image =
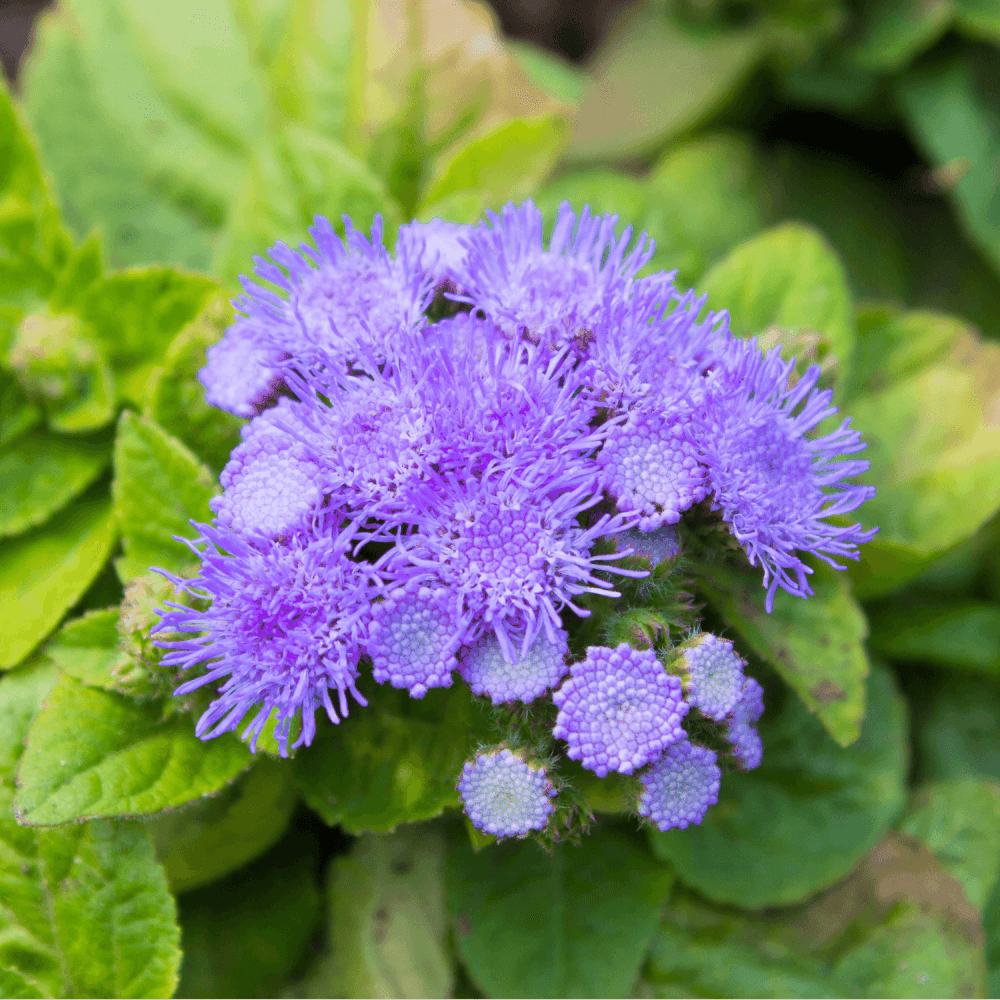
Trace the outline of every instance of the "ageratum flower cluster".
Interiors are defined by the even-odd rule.
[[[562,208],[546,245],[539,210],[529,201],[471,227],[441,222],[403,226],[390,254],[377,219],[368,239],[347,221],[344,239],[321,217],[297,252],[280,243],[254,265],[262,285],[245,280],[236,321],[209,354],[201,377],[210,403],[250,420],[224,471],[211,525],[196,525],[200,574],[180,585],[211,602],[206,611],[172,604],[158,628],[187,637],[163,639],[164,663],[191,673],[177,694],[218,683],[215,698],[196,726],[206,740],[242,725],[252,750],[271,716],[282,755],[288,752],[294,720],[302,721],[292,748],[311,744],[320,706],[334,724],[366,702],[357,685],[362,671],[417,698],[458,678],[496,705],[537,701],[552,705],[551,752],[544,760],[512,743],[483,749],[466,765],[457,786],[473,824],[500,837],[543,829],[558,811],[557,747],[601,776],[616,771],[635,781],[635,810],[664,829],[699,822],[719,789],[718,752],[742,768],[759,764],[762,693],[727,640],[699,634],[675,650],[592,647],[572,663],[569,637],[596,597],[617,600],[614,578],[646,577],[646,566],[679,558],[685,511],[710,506],[763,575],[768,611],[778,589],[809,597],[807,553],[836,566],[873,534],[830,518],[855,510],[874,491],[848,482],[868,465],[851,457],[865,446],[847,422],[820,437],[809,434],[836,411],[815,367],[795,379],[792,362],[729,334],[726,313],[704,313],[705,301],[673,287],[671,274],[640,275],[653,256],[653,242],[616,231],[617,218]],[[715,750],[692,743],[684,726],[695,720],[720,734]]]

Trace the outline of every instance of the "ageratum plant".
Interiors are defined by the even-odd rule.
[[[873,487],[848,482],[869,468],[849,419],[821,434],[816,429],[837,412],[815,365],[796,375],[794,360],[729,333],[726,312],[705,312],[706,298],[676,290],[673,273],[641,274],[656,249],[644,233],[633,246],[630,226],[616,236],[617,217],[561,206],[547,246],[540,212],[530,200],[472,226],[414,222],[400,229],[395,256],[384,247],[381,218],[366,239],[346,217],[344,239],[320,216],[298,252],[281,243],[255,262],[261,285],[245,280],[236,318],[200,373],[208,401],[250,420],[220,477],[224,492],[211,502],[215,517],[189,545],[201,568],[188,580],[161,570],[171,583],[208,607],[169,604],[157,626],[164,666],[184,673],[179,698],[206,687],[215,695],[195,726],[202,740],[240,729],[253,750],[270,719],[281,755],[313,743],[320,708],[331,724],[351,726],[350,705],[369,706],[358,686],[362,671],[418,699],[459,679],[495,705],[503,742],[480,748],[455,779],[472,826],[500,838],[541,832],[556,840],[579,818],[561,765],[568,757],[598,775],[634,775],[633,809],[663,831],[699,823],[718,797],[722,767],[757,767],[762,691],[729,640],[702,631],[693,608],[663,623],[660,634],[610,645],[595,643],[583,623],[615,604],[628,616],[651,586],[676,593],[692,585],[688,548],[711,560],[729,535],[762,578],[769,613],[778,589],[808,599],[811,555],[840,570],[877,531],[839,521],[873,495]]]

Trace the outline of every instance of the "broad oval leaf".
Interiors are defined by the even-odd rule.
[[[0,590],[4,595],[5,626],[0,632],[0,668],[10,667],[21,661],[48,634],[87,589],[107,560],[117,535],[110,502],[105,499],[80,501],[57,514],[41,527],[4,542],[0,556]]]
[[[45,706],[32,723],[18,777],[19,790],[14,804],[20,823],[44,826],[97,817],[148,815],[220,791],[250,765],[253,755],[232,735],[205,741],[196,738],[191,718],[183,714],[161,723],[162,707],[158,702],[139,704],[129,697],[85,685],[65,674],[47,697]]]
[[[123,583],[145,574],[153,565],[172,571],[181,571],[193,562],[194,556],[183,544],[174,540],[174,536],[191,537],[194,533],[189,521],[209,522],[213,516],[208,504],[209,499],[218,492],[217,480],[183,444],[168,434],[151,419],[125,411],[119,420],[114,459],[115,477],[112,487],[115,517],[122,535],[124,556],[115,563]]]
[[[644,958],[674,876],[668,866],[656,862],[636,836],[603,823],[590,832],[578,846],[557,844],[549,855],[533,840],[510,841],[475,852],[464,833],[452,843],[445,870],[460,957],[473,979],[486,995],[512,997],[627,997]]]
[[[14,535],[42,523],[86,489],[110,462],[111,449],[106,442],[81,440],[52,434],[39,433],[24,437],[11,448],[0,455],[0,536]]]
[[[674,864],[680,879],[712,900],[755,909],[796,903],[842,879],[866,852],[877,843],[905,805],[905,785],[908,767],[907,724],[904,703],[888,670],[877,666],[868,679],[868,708],[860,738],[847,749],[838,747],[797,698],[786,698],[777,715],[765,715],[760,730],[764,746],[763,763],[756,771],[726,774],[721,787],[719,804],[711,808],[701,826],[650,834],[657,856]]]

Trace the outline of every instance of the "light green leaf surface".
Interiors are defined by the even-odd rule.
[[[293,829],[263,857],[226,878],[181,896],[178,904],[182,933],[183,961],[177,995],[183,997],[256,997],[299,996],[308,995],[289,985],[289,976],[298,973],[310,954],[317,931],[322,903],[317,877],[320,866],[321,848],[310,828]]]
[[[594,57],[590,69],[591,80],[581,99],[578,124],[566,155],[572,161],[634,156],[653,150],[709,117],[734,93],[764,53],[764,38],[752,30],[687,27],[665,16],[652,5],[626,9]]]
[[[174,536],[195,537],[189,521],[209,522],[213,516],[207,501],[219,491],[215,478],[184,445],[168,434],[148,417],[139,417],[126,411],[119,420],[114,459],[115,477],[112,488],[115,518],[120,530],[125,554],[116,564],[123,582],[145,574],[154,565],[175,572],[182,570],[193,561],[193,554],[181,543],[173,540]]]
[[[25,109],[37,136],[68,224],[81,239],[97,226],[102,232],[110,262],[116,266],[157,261],[204,268],[210,257],[208,237],[200,224],[159,194],[147,173],[147,161],[140,142],[102,106],[99,69],[89,63],[73,14],[62,7],[42,16],[36,28],[35,43],[25,63],[22,79]],[[118,100],[129,101],[128,87],[122,87],[126,94]]]
[[[562,56],[523,40],[511,39],[507,43],[508,50],[534,84],[541,90],[563,103],[575,107],[579,105],[588,79],[586,71]]]
[[[781,592],[775,595],[773,613],[767,614],[764,604],[765,593],[756,575],[741,574],[718,564],[701,568],[699,584],[716,610],[735,627],[752,651],[776,669],[839,744],[846,747],[858,738],[865,713],[865,683],[871,668],[863,645],[869,629],[863,612],[853,598],[848,578],[820,567],[810,580],[815,595],[807,600]]]
[[[736,133],[721,132],[689,141],[668,151],[654,167],[646,182],[646,208],[641,225],[658,242],[654,266],[667,270],[678,269],[678,282],[683,288],[694,284],[712,264],[734,247],[768,225],[773,215],[773,187],[765,162],[750,138]],[[710,308],[721,308],[710,299]]]
[[[250,751],[232,735],[202,742],[195,735],[192,719],[184,714],[162,723],[162,706],[157,703],[138,704],[131,698],[85,685],[65,674],[47,698],[45,709],[33,720],[20,770],[16,809],[20,822],[43,827],[84,818],[147,815],[220,791],[250,765]]]
[[[955,4],[950,0],[934,0],[930,3],[919,0],[875,0],[863,8],[855,38],[847,51],[848,58],[865,69],[886,73],[896,72],[903,68],[923,50],[930,47],[948,29],[955,13]]]
[[[559,113],[529,118],[517,118],[504,122],[485,134],[478,134],[445,153],[440,159],[424,193],[420,213],[425,214],[433,207],[464,192],[477,192],[481,198],[483,207],[498,207],[509,200],[520,201],[537,187],[551,171],[566,140],[568,129],[564,118]]]
[[[262,254],[279,239],[295,246],[308,238],[308,231],[316,215],[324,215],[342,232],[341,216],[349,215],[364,232],[377,212],[382,214],[388,245],[393,245],[396,227],[403,221],[399,209],[378,177],[336,141],[297,126],[291,126],[259,144],[249,165],[247,179],[236,201],[215,252],[214,270],[235,288],[240,274],[252,274],[252,256]]]
[[[310,750],[295,757],[294,769],[304,799],[329,825],[340,823],[348,832],[389,832],[399,824],[431,818],[460,803],[455,786],[466,758],[491,731],[486,715],[464,684],[447,689],[433,689],[421,700],[412,699],[407,693],[383,687],[368,692],[364,683],[360,687],[370,702],[368,708],[352,706],[350,715],[336,726],[323,723]]]
[[[444,881],[445,839],[439,826],[403,826],[390,835],[364,835],[356,841],[347,855],[333,859],[328,879],[329,933],[327,952],[308,976],[299,995],[389,998],[449,997],[455,973],[448,943],[448,924]]]
[[[4,890],[0,908],[0,968],[11,970],[3,989],[16,978],[27,982],[33,991],[14,995],[60,997],[169,997],[176,986],[180,955],[174,905],[148,839],[138,823],[100,822],[49,831],[36,831],[16,826],[11,810],[15,770],[31,720],[42,706],[55,679],[55,668],[43,661],[7,674],[0,682],[0,874]]]
[[[198,379],[198,373],[206,365],[206,350],[220,339],[233,317],[232,307],[221,297],[210,302],[198,317],[180,332],[169,347],[161,368],[154,373],[148,385],[146,414],[189,448],[212,469],[221,470],[228,461],[231,451],[240,442],[240,431],[246,422],[209,404],[205,401],[205,388]]]
[[[486,995],[512,997],[621,997],[629,995],[674,877],[669,868],[652,858],[635,835],[603,823],[584,837],[580,845],[558,844],[549,856],[533,840],[507,842],[475,852],[464,833],[453,842],[445,870],[459,954],[473,980]]]
[[[252,768],[215,796],[198,800],[178,810],[161,813],[145,821],[159,860],[164,866],[172,893],[183,893],[214,881],[239,869],[269,849],[284,834],[297,800],[289,764],[259,754]]]
[[[120,640],[118,628],[119,607],[90,611],[66,624],[45,648],[45,653],[59,668],[86,685],[113,690],[120,684],[115,671],[128,666],[129,656],[119,645]]]
[[[1000,40],[1000,8],[995,0],[955,0],[956,12],[956,26],[958,30],[972,38],[995,44]]]
[[[0,454],[0,536],[14,535],[41,523],[86,489],[110,461],[110,446],[101,442],[80,440],[49,434],[34,434],[23,438],[9,450]]]
[[[995,164],[1000,156],[1000,121],[993,96],[998,79],[995,62],[981,52],[978,57],[957,53],[949,59],[929,61],[896,80],[896,92],[901,110],[915,137],[938,171],[942,182],[965,224],[966,231],[991,259],[995,267],[1000,267],[1000,222],[997,218]]]
[[[117,536],[109,502],[105,500],[88,500],[73,505],[56,515],[43,526],[4,542],[0,556],[0,590],[4,595],[5,626],[0,632],[0,667],[10,667],[22,660],[58,623],[64,614],[86,590],[106,561]]]
[[[872,624],[870,647],[878,654],[899,661],[916,661],[959,670],[981,673],[992,678],[1000,678],[1000,606],[986,602],[952,601],[942,598],[933,603],[896,598],[869,605],[869,617]]]
[[[904,703],[887,668],[875,667],[867,682],[868,707],[860,738],[847,749],[838,747],[796,697],[786,697],[778,712],[767,711],[760,727],[764,750],[762,766],[751,772],[726,774],[722,783],[719,803],[710,809],[700,827],[651,833],[654,849],[663,860],[673,862],[679,878],[711,900],[756,909],[796,903],[840,880],[878,841],[905,806],[905,784],[908,766],[907,723]],[[766,703],[778,692],[767,692]]]
[[[711,309],[729,309],[731,327],[738,336],[751,336],[763,333],[772,325],[793,334],[800,331],[815,331],[825,336],[842,372],[849,370],[855,346],[851,296],[844,268],[835,251],[820,233],[803,224],[787,223],[756,236],[739,246],[720,262],[699,282],[698,291],[708,294]]]

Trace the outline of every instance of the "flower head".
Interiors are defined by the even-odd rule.
[[[762,687],[754,678],[748,677],[745,682],[740,699],[727,722],[727,731],[726,735],[732,746],[733,753],[744,769],[748,770],[756,768],[761,763],[763,752],[763,745],[755,725],[763,713],[764,708]]]
[[[521,332],[531,340],[556,348],[571,345],[585,349],[606,301],[627,297],[636,275],[653,255],[654,245],[643,235],[634,249],[627,253],[632,231],[628,226],[619,239],[614,236],[618,216],[593,217],[585,206],[578,221],[568,203],[562,203],[548,247],[544,246],[542,214],[530,200],[517,207],[508,203],[499,215],[487,212],[488,223],[481,223],[467,241],[468,253],[465,263],[466,298],[511,336]]]
[[[743,694],[746,681],[744,673],[745,661],[736,653],[732,642],[709,633],[701,633],[684,643],[680,648],[675,667],[683,671],[686,696],[689,703],[711,719],[721,721],[734,710]]]
[[[240,317],[227,330],[222,340],[206,349],[206,366],[200,370],[198,377],[206,391],[205,398],[209,404],[240,417],[249,418],[266,408],[282,385],[283,375],[280,365],[287,356],[285,351],[266,346],[269,339],[256,322]]]
[[[701,823],[709,807],[718,802],[721,772],[716,763],[716,754],[710,750],[685,740],[668,748],[656,762],[640,776],[643,789],[637,806],[639,814],[652,820],[661,831],[677,828],[686,829],[689,825]]]
[[[565,657],[568,650],[567,633],[558,628],[555,632],[556,643],[552,643],[544,631],[540,632],[523,656],[518,648],[520,643],[516,632],[511,638],[516,653],[513,659],[507,659],[494,631],[485,632],[460,654],[460,673],[476,695],[489,695],[495,705],[512,701],[530,702],[558,684],[569,668],[565,665]]]
[[[873,537],[877,529],[862,531],[860,524],[841,526],[828,523],[827,518],[853,511],[874,494],[874,487],[850,484],[845,480],[869,469],[865,460],[837,460],[865,449],[858,432],[849,430],[849,419],[823,437],[810,438],[805,435],[836,412],[829,390],[815,391],[821,369],[814,365],[792,387],[788,384],[795,362],[783,362],[778,348],[764,355],[753,341],[739,345],[731,366],[697,412],[699,441],[714,509],[718,509],[753,564],[763,566],[767,612],[771,612],[777,587],[804,598],[812,593],[807,577],[812,571],[797,554],[808,552],[841,570],[834,557],[858,558],[857,547]]]
[[[531,831],[544,829],[554,808],[551,800],[557,793],[543,766],[532,765],[505,747],[495,750],[482,752],[466,763],[456,788],[460,793],[465,811],[476,828],[500,838],[515,836],[522,837]]]
[[[454,604],[443,589],[433,591],[412,581],[374,606],[365,647],[373,662],[375,680],[381,683],[388,681],[396,688],[406,688],[414,698],[422,698],[430,687],[449,687],[452,683],[452,671],[457,665],[456,656],[466,625],[456,616]]]
[[[623,642],[617,648],[589,647],[584,661],[571,665],[571,677],[552,695],[559,711],[552,735],[569,743],[568,755],[604,778],[611,769],[628,775],[654,759],[666,748],[686,737],[681,722],[689,708],[683,700],[680,679],[667,674],[653,651],[635,649]]]
[[[463,287],[463,264],[467,252],[465,242],[469,235],[474,231],[474,227],[435,218],[426,223],[414,221],[400,227],[398,236],[396,253],[419,262],[419,269],[431,278],[434,286],[450,286],[452,291]]]
[[[314,710],[322,705],[333,723],[340,721],[329,692],[336,691],[341,715],[348,715],[348,692],[362,705],[368,704],[356,688],[358,658],[370,618],[372,598],[385,589],[375,565],[350,560],[349,554],[358,537],[356,524],[337,532],[337,517],[329,513],[315,520],[311,530],[278,543],[261,536],[250,536],[250,542],[226,529],[200,525],[202,552],[192,543],[202,560],[200,575],[182,584],[187,591],[213,601],[206,612],[171,604],[155,632],[195,633],[189,638],[158,643],[168,650],[161,663],[185,670],[208,662],[207,672],[180,685],[178,696],[225,678],[214,701],[196,725],[196,734],[204,740],[235,729],[252,707],[261,707],[247,733],[252,748],[270,712],[276,709],[279,726],[275,734],[284,755],[293,718],[301,712],[303,732],[294,746],[310,743],[315,732]]]

